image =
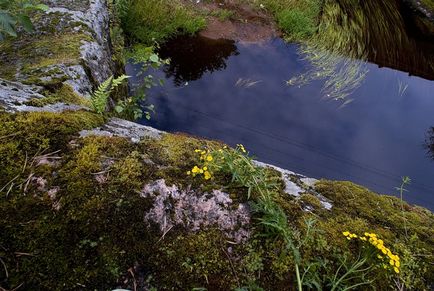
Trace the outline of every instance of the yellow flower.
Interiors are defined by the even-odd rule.
[[[211,176],[210,172],[206,171],[205,170],[204,176],[205,180],[209,180],[211,177]]]
[[[348,231],[346,231],[342,233],[345,237],[346,236],[350,235],[350,232]]]
[[[194,166],[193,170],[192,168],[192,173],[197,173],[201,170],[196,166]]]
[[[203,167],[203,170],[206,171],[208,169],[205,165],[205,167]]]
[[[194,151],[197,153],[202,151],[198,149],[197,149]]]
[[[206,158],[207,161],[210,162],[214,159],[213,158],[211,155],[208,155]]]
[[[400,262],[399,261],[395,261],[395,266],[399,268],[400,266]]]
[[[394,270],[398,275],[400,273],[399,268],[395,267],[394,266]]]
[[[246,153],[246,151],[243,145],[241,144],[237,144],[238,148],[244,153]]]
[[[383,257],[381,255],[377,255],[378,259],[382,259]]]
[[[389,262],[391,266],[394,266],[395,262],[394,260],[390,260]]]
[[[191,175],[191,171],[187,171],[187,175]]]
[[[204,172],[203,169],[200,169],[199,172],[201,174],[205,173]]]
[[[384,248],[382,249],[381,250],[383,254],[387,254],[386,248],[385,250]]]

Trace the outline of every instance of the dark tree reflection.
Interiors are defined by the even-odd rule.
[[[175,85],[179,86],[186,82],[200,79],[204,73],[226,69],[226,61],[230,56],[239,54],[234,41],[228,40],[215,40],[198,36],[196,37],[179,37],[169,41],[159,49],[159,53],[162,58],[170,58],[172,62],[163,69],[167,78],[174,77],[174,81]]]
[[[434,127],[431,127],[428,131],[426,137],[424,147],[425,147],[430,158],[434,160]]]

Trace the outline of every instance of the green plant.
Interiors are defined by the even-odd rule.
[[[234,11],[226,9],[217,9],[219,10],[214,10],[208,15],[215,17],[216,17],[221,21],[223,21],[231,19],[234,17],[235,13]]]
[[[247,190],[247,199],[251,198],[252,193],[264,197],[269,196],[269,193],[274,191],[277,185],[271,180],[267,180],[266,170],[253,164],[253,160],[242,144],[238,144],[235,149],[228,148],[227,146],[217,150],[206,150],[196,149],[195,151],[200,157],[201,165],[194,166],[187,174],[195,176],[203,174],[205,180],[212,179],[214,173],[218,172],[230,174],[231,179],[230,187],[245,187]]]
[[[404,221],[404,225],[405,235],[408,240],[407,224],[407,220],[404,215],[404,209],[403,192],[406,191],[407,191],[404,187],[409,184],[411,183],[411,179],[407,176],[403,176],[405,177],[402,177],[402,182],[400,186],[395,189],[398,190],[400,194],[401,205],[401,209],[402,217]]]
[[[291,251],[295,261],[295,267],[298,289],[302,291],[302,281],[300,275],[301,254],[299,250],[309,237],[313,229],[314,221],[310,220],[306,220],[307,229],[303,239],[299,232],[289,226],[287,217],[281,206],[278,205],[273,199],[276,194],[276,184],[266,178],[265,169],[254,165],[253,161],[242,144],[238,144],[235,149],[231,149],[225,146],[221,149],[211,151],[197,149],[194,151],[200,155],[201,166],[196,165],[186,174],[194,176],[203,175],[205,180],[211,179],[216,172],[223,172],[231,175],[231,183],[237,186],[247,188],[247,198],[250,199],[254,193],[255,199],[250,202],[253,213],[256,213],[258,225],[262,230],[261,235],[266,237],[282,239],[285,243],[287,250]]]
[[[178,34],[193,34],[205,27],[206,22],[204,18],[196,15],[188,9],[178,0],[149,0],[145,1],[137,0],[129,0],[131,1],[122,0],[118,6],[121,11],[120,14],[124,30],[134,39],[146,45],[151,45],[156,41],[163,41]]]
[[[33,32],[34,28],[31,20],[28,14],[32,11],[44,11],[48,10],[48,6],[44,4],[40,4],[35,1],[25,0],[0,0],[0,41],[4,39],[5,35],[8,35],[13,37],[17,37],[17,27],[20,26],[27,32]]]
[[[127,119],[134,120],[142,118],[144,114],[146,119],[150,120],[151,115],[154,111],[154,106],[151,104],[145,105],[143,104],[147,99],[146,91],[152,87],[157,85],[154,81],[153,75],[147,74],[149,75],[144,76],[140,86],[136,88],[134,94],[125,99],[118,101],[114,109],[119,116]],[[151,46],[135,45],[130,51],[126,53],[126,57],[134,64],[140,64],[142,67],[138,75],[140,77],[151,68],[157,69],[164,64],[168,64],[170,60],[162,60],[155,52],[155,47]],[[160,80],[160,84],[162,84],[163,80]]]
[[[286,38],[292,41],[304,41],[315,34],[318,26],[318,21],[323,3],[323,1],[317,0],[249,0],[261,9],[266,9],[273,15],[279,27],[285,34]]]
[[[99,85],[98,89],[91,95],[91,104],[94,111],[100,114],[102,114],[106,109],[109,97],[113,90],[118,86],[124,83],[124,81],[130,76],[122,75],[116,78],[112,76]]]

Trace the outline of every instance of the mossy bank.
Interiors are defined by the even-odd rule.
[[[238,217],[230,230],[237,232],[243,227],[248,235],[238,240],[218,223],[210,224],[198,213],[184,205],[184,199],[208,199],[223,187],[228,194],[229,203],[214,206],[228,213],[227,220],[247,201],[247,189],[226,187],[231,184],[230,177],[224,175],[208,181],[189,176],[185,173],[199,162],[194,149],[203,148],[221,148],[222,144],[181,135],[164,134],[159,138],[145,138],[135,143],[125,137],[91,136],[80,138],[79,131],[103,125],[104,119],[98,115],[84,111],[80,112],[1,114],[0,145],[1,229],[2,288],[11,289],[21,285],[24,290],[58,290],[126,288],[138,284],[143,288],[173,289],[206,288],[210,290],[228,290],[255,284],[267,290],[286,290],[295,284],[292,254],[286,251],[281,240],[261,238],[261,229],[254,226],[255,215],[251,215],[251,225],[237,225],[244,220]],[[343,253],[348,261],[358,256],[357,247],[349,242],[341,233],[348,230],[355,233],[374,232],[401,257],[402,267],[399,279],[406,285],[428,289],[433,279],[432,259],[434,215],[426,209],[406,204],[402,213],[400,200],[390,196],[380,196],[350,182],[318,181],[314,187],[303,189],[297,198],[285,192],[284,181],[280,182],[280,194],[274,198],[287,215],[290,225],[304,233],[306,218],[317,219],[316,234],[301,250],[304,264],[319,258],[326,264],[318,269],[321,276],[332,276],[341,263],[338,259]],[[164,203],[169,227],[166,228],[148,213],[155,213],[158,197],[166,193],[164,189],[148,186],[163,179],[171,191]],[[388,272],[376,274],[373,284],[383,290],[392,288]],[[323,207],[317,197],[326,197],[334,206],[329,211]],[[196,217],[187,214],[177,221],[177,207],[192,212]],[[282,180],[280,172],[270,169],[270,175]],[[193,223],[198,223],[199,229],[190,228]],[[293,177],[294,183],[299,183],[297,177]]]

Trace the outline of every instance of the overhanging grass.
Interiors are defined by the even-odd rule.
[[[187,34],[193,34],[206,26],[205,18],[196,15],[185,7],[178,1],[156,0],[148,0],[144,1],[138,0],[131,0],[129,1],[119,1],[127,3],[121,6],[124,10],[121,16],[125,31],[134,39],[151,46],[155,41],[160,42],[180,33]]]

